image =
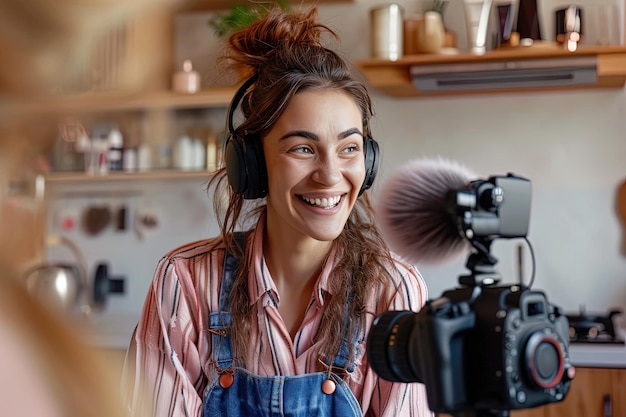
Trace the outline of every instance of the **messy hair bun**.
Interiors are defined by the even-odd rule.
[[[314,8],[304,12],[287,12],[277,7],[271,10],[264,18],[239,31],[232,33],[228,40],[228,48],[227,57],[229,61],[229,66],[241,72],[254,73],[276,60],[278,54],[287,59],[291,56],[297,56],[299,51],[323,48],[322,39],[324,32],[337,39],[337,36],[334,31],[317,21],[318,11]],[[292,51],[286,56],[285,51]]]
[[[324,35],[338,41],[337,33],[317,20],[318,15],[316,7],[303,12],[287,11],[275,7],[262,19],[230,35],[223,58],[227,60],[227,65],[245,77],[255,76],[256,80],[253,86],[243,98],[241,102],[241,110],[246,121],[238,127],[246,132],[262,136],[267,132],[282,113],[293,95],[305,89],[320,88],[331,89],[343,91],[353,97],[362,110],[364,125],[367,129],[368,125],[367,121],[371,115],[371,105],[365,86],[352,78],[351,70],[347,62],[334,51],[323,45]]]

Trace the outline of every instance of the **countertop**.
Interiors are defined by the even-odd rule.
[[[571,343],[569,348],[570,360],[574,366],[583,367],[596,367],[619,368],[626,368],[626,346],[617,344],[597,344]]]

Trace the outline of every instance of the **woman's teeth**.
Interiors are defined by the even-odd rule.
[[[331,208],[337,205],[341,199],[341,196],[337,196],[328,198],[317,198],[313,199],[302,196],[301,199],[311,205],[320,207],[325,208]]]

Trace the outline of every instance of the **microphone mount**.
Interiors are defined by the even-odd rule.
[[[469,270],[471,274],[459,276],[459,284],[468,287],[481,287],[494,285],[501,281],[501,276],[495,267],[498,261],[490,252],[490,248],[492,243],[492,239],[486,237],[482,238],[475,237],[468,240],[475,250],[469,255],[465,265]]]

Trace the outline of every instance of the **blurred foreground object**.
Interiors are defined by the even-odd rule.
[[[24,287],[17,281],[4,274],[0,278],[0,348],[0,400],[3,405],[3,416],[57,416],[61,417],[120,416],[124,415],[118,395],[119,382],[96,353],[88,348],[77,335],[53,312],[28,295]]]
[[[108,88],[139,89],[155,84],[155,68],[164,66],[153,60],[170,58],[166,55],[140,49],[144,37],[158,38],[161,28],[152,28],[150,22],[171,19],[170,6],[179,2],[163,0],[136,0],[131,2],[118,0],[3,0],[0,5],[0,127],[0,234],[3,238],[0,248],[0,257],[14,265],[41,260],[44,245],[43,220],[45,212],[42,198],[31,191],[41,174],[50,170],[41,156],[55,138],[49,127],[57,125],[44,114],[32,114],[21,112],[22,106],[45,101],[46,97]],[[114,57],[106,63],[101,60],[107,54]],[[162,87],[167,88],[168,78],[164,77]]]
[[[152,63],[143,61],[140,67],[141,55],[146,51],[128,49],[128,45],[132,45],[132,37],[153,36],[147,27],[135,28],[129,25],[133,17],[167,11],[166,5],[178,3],[162,0],[151,1],[143,0],[126,1],[120,0],[59,0],[55,1],[35,0],[4,0],[0,5],[0,52],[4,60],[0,68],[0,102],[7,96],[36,96],[71,87],[71,83],[80,83],[80,76],[87,78],[91,87],[117,86],[127,83],[139,82],[142,78],[138,71],[142,71],[144,76],[149,73]],[[78,89],[85,89],[85,85],[78,85]],[[94,70],[89,73],[83,73],[89,69]]]

